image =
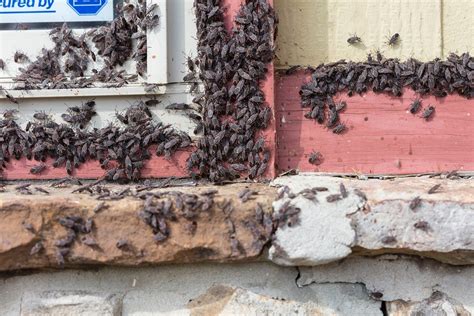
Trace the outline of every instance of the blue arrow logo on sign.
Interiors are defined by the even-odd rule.
[[[102,8],[104,7],[108,0],[67,0],[68,5],[79,15],[97,15]]]

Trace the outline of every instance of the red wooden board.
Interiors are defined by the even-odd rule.
[[[264,137],[266,146],[271,152],[271,158],[268,164],[268,168],[263,177],[269,179],[275,178],[276,174],[275,164],[276,158],[276,148],[275,144],[276,140],[276,123],[274,118],[275,116],[275,94],[274,85],[275,81],[274,77],[274,66],[272,62],[268,68],[268,73],[265,81],[261,83],[262,92],[264,93],[266,101],[272,110],[272,119],[269,123],[267,129],[258,134],[257,137],[262,136]],[[233,25],[234,19],[240,8],[240,7],[244,0],[224,0],[223,2],[226,9],[226,28],[230,31]],[[273,5],[274,1],[272,0],[268,0],[268,4]]]
[[[431,97],[423,98],[423,106],[433,105],[437,107],[432,121],[425,121],[417,115],[410,114],[407,110],[410,104],[416,98],[414,91],[408,89],[400,99],[383,94],[368,93],[362,96],[357,95],[352,97],[342,94],[335,97],[336,100],[345,100],[349,106],[340,116],[349,129],[344,135],[336,135],[314,121],[306,119],[304,115],[309,109],[301,109],[299,92],[302,83],[310,79],[308,75],[301,72],[292,76],[276,75],[276,115],[278,140],[277,147],[277,170],[281,172],[291,169],[322,172],[378,174],[398,174],[440,172],[456,170],[463,171],[474,171],[474,100],[469,100],[457,95],[451,95],[442,99]],[[320,152],[324,158],[323,163],[318,166],[308,163],[308,155],[314,150]]]
[[[275,178],[276,174],[275,164],[276,160],[276,121],[274,118],[276,114],[275,111],[275,102],[274,79],[274,68],[272,63],[269,68],[269,72],[265,81],[262,86],[262,90],[265,96],[266,101],[272,110],[272,118],[268,125],[267,129],[261,132],[261,136],[265,137],[266,143],[266,147],[271,151],[271,157],[268,163],[268,168],[264,176],[266,178],[270,179]]]
[[[169,160],[162,157],[153,156],[153,158],[146,162],[145,166],[142,170],[141,177],[146,178],[184,177],[188,175],[186,168],[186,161],[189,156],[190,151],[178,151]],[[24,179],[36,179],[40,180],[51,179],[56,179],[68,176],[65,167],[55,168],[52,167],[54,160],[49,158],[45,163],[48,168],[39,175],[34,175],[30,173],[30,168],[40,163],[33,160],[20,159],[22,160],[11,160],[1,174],[3,179],[11,180]],[[101,169],[100,165],[98,161],[88,161],[84,164],[74,170],[73,176],[82,179],[92,179],[99,178],[105,174],[105,170]]]

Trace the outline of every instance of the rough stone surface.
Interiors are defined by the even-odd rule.
[[[87,271],[71,270],[15,275],[11,272],[0,274],[0,316],[19,316],[32,299],[45,303],[45,293],[55,293],[56,297],[48,297],[49,307],[64,308],[65,302],[105,302],[101,298],[109,297],[122,298],[122,315],[262,315],[382,315],[382,302],[384,300],[388,315],[442,315],[465,316],[474,314],[474,267],[456,267],[440,263],[435,260],[401,256],[387,255],[377,258],[350,258],[338,263],[308,268],[283,267],[263,262],[218,265],[209,263],[188,265],[163,265],[158,267],[112,268],[101,268]],[[82,300],[70,298],[82,296]]]
[[[239,288],[232,288],[224,286],[216,286],[211,288],[204,294],[192,300],[187,306],[192,316],[225,315],[332,315],[344,315],[356,312],[362,315],[381,315],[380,307],[371,300],[368,300],[365,292],[359,297],[356,293],[360,286],[353,285],[355,291],[347,291],[352,286],[349,284],[334,286],[328,284],[315,291],[319,296],[312,301],[303,302],[256,294],[250,291]],[[322,298],[322,293],[331,294],[330,298]],[[342,303],[340,298],[345,299]],[[347,293],[343,293],[345,289]]]
[[[70,254],[66,256],[66,267],[98,264],[135,266],[142,264],[151,264],[177,262],[220,261],[231,261],[255,258],[261,253],[265,242],[255,237],[255,229],[264,230],[255,215],[256,202],[261,203],[265,212],[271,212],[271,203],[274,199],[274,189],[264,185],[251,185],[259,194],[243,204],[238,197],[238,193],[245,188],[246,183],[217,187],[219,191],[214,200],[214,204],[210,211],[204,212],[195,220],[197,228],[194,235],[186,228],[191,222],[179,216],[177,220],[168,222],[171,233],[168,239],[160,243],[154,242],[152,229],[138,216],[143,204],[142,200],[130,197],[117,201],[107,201],[108,208],[94,214],[93,210],[100,201],[86,194],[71,194],[72,189],[54,190],[47,187],[52,193],[48,196],[42,195],[24,196],[16,194],[12,186],[7,187],[8,193],[0,193],[0,271],[33,268],[58,267],[55,242],[66,236],[66,229],[59,224],[58,218],[68,215],[74,215],[93,219],[93,231],[89,235],[97,241],[98,245],[94,247],[87,246],[78,239],[72,245]],[[191,187],[160,189],[166,191],[182,191],[188,193],[202,192],[211,189],[205,186],[197,188]],[[233,223],[238,247],[232,247],[229,222]],[[234,209],[228,217],[224,212],[222,206],[229,199]],[[40,240],[45,248],[35,255],[30,255],[31,250]],[[116,245],[120,239],[126,240],[129,245],[124,249],[118,249]],[[122,191],[123,187],[108,186],[112,190]],[[256,227],[253,232],[248,227]]]
[[[317,312],[312,315],[382,315],[380,309],[381,303],[369,297],[363,285],[346,283],[323,283],[299,288],[296,283],[298,272],[295,267],[282,267],[269,263],[256,262],[219,265],[209,263],[178,265],[166,265],[151,267],[119,268],[115,267],[103,268],[87,271],[69,269],[64,271],[44,272],[26,275],[0,275],[0,316],[19,316],[22,298],[34,293],[53,291],[67,292],[72,291],[82,291],[96,293],[119,293],[123,295],[122,315],[146,316],[153,315],[192,315],[199,312],[198,306],[207,311],[204,304],[198,304],[199,300],[210,295],[226,297],[222,299],[224,311],[245,309],[245,302],[249,302],[247,311],[257,311],[259,315],[266,315],[258,312],[264,310],[268,311],[267,315],[296,315],[292,313],[285,313],[292,308],[298,308],[298,311],[306,311],[315,306]],[[218,295],[211,288],[223,289]],[[218,311],[222,311],[217,301],[214,305]],[[271,307],[277,303],[278,310]],[[279,310],[286,311],[279,314]],[[206,315],[219,315],[211,313]]]
[[[472,316],[461,303],[448,297],[448,296],[440,292],[435,292],[431,297],[419,302],[415,302],[395,301],[386,303],[387,315],[390,316],[421,315],[435,315],[458,316]]]
[[[34,293],[27,294],[23,297],[21,305],[21,316],[51,316],[74,315],[89,316],[95,315],[110,316],[120,316],[122,308],[122,297],[118,294],[107,294],[93,293],[81,291],[71,291],[67,292],[61,291],[50,291],[52,292]]]
[[[58,219],[67,215],[74,215],[94,220],[93,231],[88,235],[97,241],[98,247],[85,246],[77,236],[66,259],[65,268],[93,265],[111,265],[134,266],[144,264],[209,261],[224,262],[259,258],[270,237],[274,237],[268,253],[271,260],[282,265],[315,265],[328,263],[350,256],[374,256],[384,254],[401,254],[418,255],[457,265],[474,264],[474,179],[453,180],[421,177],[398,178],[391,180],[361,180],[305,174],[275,179],[273,185],[288,185],[297,196],[290,202],[301,209],[299,225],[277,229],[273,236],[257,217],[255,204],[259,203],[267,214],[272,212],[272,206],[278,212],[289,196],[275,202],[277,189],[264,184],[244,183],[221,186],[175,187],[160,190],[195,193],[217,188],[219,192],[216,197],[214,207],[208,212],[203,212],[195,222],[197,228],[194,235],[189,228],[192,223],[182,217],[168,222],[171,234],[166,241],[158,243],[153,240],[152,229],[138,216],[143,204],[142,200],[130,197],[117,201],[106,201],[107,208],[96,214],[92,210],[100,203],[95,197],[84,194],[70,194],[74,188],[54,189],[44,185],[52,193],[47,196],[34,191],[35,195],[19,195],[14,189],[17,183],[5,186],[6,192],[0,194],[0,271],[34,268],[59,267],[56,256],[57,249],[55,242],[66,236],[66,229],[60,225]],[[298,192],[317,186],[327,187],[329,191],[317,193],[317,202],[306,199]],[[347,198],[331,203],[326,200],[327,195],[338,193],[342,181],[350,194]],[[237,196],[246,186],[259,193],[244,204]],[[223,212],[226,201],[231,201],[234,210],[229,217]],[[38,253],[30,256],[30,252],[39,241],[45,247]],[[119,240],[126,240],[130,246],[120,250],[115,246]],[[409,205],[417,195],[421,200],[419,206],[412,210]],[[434,184],[442,184],[436,194],[426,193]],[[111,191],[124,191],[124,186],[108,185]],[[367,202],[355,192],[361,190],[367,197]],[[41,184],[33,183],[32,188]]]
[[[317,200],[311,201],[299,195],[290,202],[301,209],[300,216],[300,225],[292,228],[286,227],[277,230],[273,244],[269,251],[270,258],[276,263],[284,265],[303,265],[322,264],[344,258],[352,253],[351,249],[355,244],[356,233],[351,226],[351,220],[348,215],[357,211],[362,200],[354,194],[338,203],[328,203],[325,197],[333,193],[339,188],[339,184],[335,182],[327,185],[330,191],[318,193]],[[281,207],[290,198],[284,198],[273,203],[274,208],[277,212]]]
[[[378,258],[350,258],[340,262],[322,266],[300,268],[300,277],[297,285],[304,286],[329,282],[359,283],[364,284],[368,292],[375,298],[385,301],[394,301],[401,300],[409,302],[418,302],[430,298],[434,292],[442,292],[454,300],[461,302],[469,312],[474,313],[474,266],[453,266],[439,263],[430,259],[422,259],[414,257],[407,257],[392,255],[386,255]]]
[[[204,294],[191,301],[188,305],[191,315],[196,316],[221,315],[274,315],[278,314],[285,315],[289,315],[296,314],[305,316],[321,313],[321,311],[315,303],[311,302],[304,303],[292,301],[288,301],[284,299],[277,299],[257,294],[241,289],[235,289],[224,286],[215,286],[210,289]]]
[[[398,178],[391,180],[360,180],[305,174],[278,178],[272,184],[276,186],[287,186],[298,196],[290,202],[301,209],[301,218],[300,225],[278,229],[275,234],[275,239],[269,253],[270,258],[276,263],[288,265],[316,265],[338,260],[350,255],[378,255],[386,253],[415,254],[433,258],[451,264],[474,264],[474,179],[459,179],[455,180],[421,177]],[[330,191],[317,193],[318,202],[310,201],[297,194],[303,190],[321,186],[327,187]],[[341,181],[350,193],[347,198],[328,204],[325,197],[329,194],[338,194]],[[412,210],[409,206],[415,197],[420,197],[421,201],[418,207]],[[428,190],[437,184],[442,184],[435,194],[427,194]],[[361,191],[367,196],[367,202],[354,193],[355,188]],[[277,211],[287,197],[280,201],[275,201],[274,206]]]

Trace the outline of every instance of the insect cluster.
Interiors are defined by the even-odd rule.
[[[127,2],[119,10],[119,15],[108,25],[95,28],[77,37],[65,23],[62,27],[54,28],[49,34],[55,46],[51,49],[43,48],[39,56],[25,68],[19,68],[20,74],[14,79],[17,83],[15,89],[50,89],[83,88],[92,86],[96,82],[104,82],[109,87],[119,87],[138,78],[136,74],[129,75],[123,70],[117,70],[117,66],[121,66],[132,58],[136,61],[137,74],[144,77],[147,70],[147,43],[146,32],[159,24],[159,16],[154,13],[157,8],[156,4],[147,7],[146,0],[138,0],[136,4]],[[87,72],[91,67],[91,63],[97,62],[99,55],[104,65],[101,69],[91,69],[93,76],[88,76]],[[29,61],[27,56],[20,52],[16,52],[14,58],[15,62],[22,63]]]
[[[278,189],[278,193],[277,200],[284,198],[288,198],[278,209],[274,209],[273,216],[274,227],[284,228],[285,227],[292,227],[297,226],[300,222],[300,216],[301,209],[292,205],[292,200],[298,196],[292,192],[288,186],[284,186]]]
[[[386,44],[391,47],[393,47],[397,46],[400,42],[400,37],[399,33],[394,33],[394,34],[388,37],[387,36],[387,40]],[[362,39],[358,36],[355,34],[354,34],[347,39],[347,43],[354,46],[362,43]]]
[[[217,191],[213,190],[199,194],[189,194],[177,191],[167,192],[147,192],[139,196],[144,200],[143,209],[139,215],[153,230],[154,238],[155,242],[163,242],[169,237],[170,231],[168,221],[177,221],[179,216],[187,221],[185,228],[189,234],[194,235],[197,228],[196,219],[204,212],[210,212],[214,204],[214,197]]]
[[[196,232],[197,228],[197,219],[204,214],[212,214],[213,212],[222,211],[224,215],[231,247],[231,252],[232,256],[237,256],[243,252],[242,247],[237,238],[235,225],[231,215],[234,209],[231,199],[216,200],[217,190],[208,190],[196,194],[192,194],[176,191],[146,192],[138,194],[137,197],[144,200],[143,208],[139,215],[153,230],[154,240],[159,243],[167,240],[171,234],[169,222],[177,222],[183,219],[187,222],[184,226],[186,232],[193,236]],[[255,218],[243,220],[242,224],[251,232],[253,239],[252,247],[259,249],[269,241],[276,227],[286,224],[291,219],[296,217],[296,212],[291,213],[287,210],[279,215],[272,215],[264,211],[262,204],[256,203],[255,212]],[[238,193],[242,203],[246,203],[256,192],[249,189],[245,189]]]
[[[37,174],[42,172],[48,168],[44,163],[49,156],[54,159],[53,168],[65,167],[69,174],[89,159],[98,160],[105,171],[105,180],[121,181],[138,180],[140,176],[140,171],[144,166],[145,162],[151,158],[150,146],[156,146],[154,150],[156,155],[170,157],[172,153],[179,149],[191,145],[191,140],[187,134],[175,130],[171,126],[153,122],[150,111],[144,101],[132,106],[123,114],[117,114],[125,127],[116,126],[112,123],[101,129],[96,128],[89,130],[84,129],[94,114],[95,101],[89,101],[79,107],[69,107],[68,113],[63,113],[62,118],[69,124],[59,124],[50,119],[44,112],[35,113],[35,120],[28,123],[24,131],[15,121],[15,113],[8,111],[4,113],[4,117],[0,122],[0,171],[5,168],[10,159],[19,159],[24,156],[29,160],[33,159],[42,163],[30,169],[32,173]]]
[[[167,179],[163,182],[154,186],[148,183],[132,188],[128,186],[118,192],[113,192],[105,186],[100,185],[101,180],[77,188],[72,192],[88,193],[100,200],[118,200],[127,197],[132,197],[142,200],[143,204],[139,217],[152,229],[154,242],[163,243],[172,235],[170,222],[180,223],[187,234],[194,236],[198,227],[198,219],[204,214],[212,215],[216,212],[223,212],[228,232],[232,257],[242,253],[242,247],[238,241],[234,222],[231,215],[234,209],[231,199],[216,200],[219,191],[213,189],[205,190],[194,194],[175,190],[165,191],[152,191],[155,189],[167,187],[170,183],[171,179]],[[252,247],[259,249],[270,240],[271,235],[277,225],[277,219],[272,217],[270,213],[265,212],[260,204],[256,202],[255,218],[246,219],[242,224],[252,233],[253,239]],[[242,203],[247,203],[256,192],[249,189],[245,189],[238,193]],[[130,242],[120,239],[117,243],[117,248],[124,250],[131,247]],[[92,210],[96,213],[108,208],[107,204],[102,201]]]
[[[288,186],[279,187],[277,199],[288,198],[274,213],[273,219],[276,225],[281,228],[286,226],[291,227],[299,224],[300,220],[299,215],[302,210],[292,204],[292,200],[300,196],[315,203],[320,203],[317,197],[320,192],[328,192],[329,188],[320,186],[304,189],[297,194],[293,193]],[[349,197],[349,192],[342,182],[339,185],[339,193],[326,195],[325,199],[327,203],[334,203]],[[360,189],[355,188],[351,191],[366,203],[367,197]]]
[[[250,232],[253,240],[249,246],[257,250],[261,250],[263,246],[269,242],[276,228],[291,216],[287,211],[285,216],[276,216],[270,212],[266,212],[262,204],[255,202],[255,212],[237,223],[233,215],[235,202],[241,208],[241,203],[249,203],[257,193],[250,189],[244,189],[238,193],[240,202],[235,199],[219,197],[219,191],[214,189],[206,189],[193,193],[173,189],[155,191],[173,185],[170,179],[154,184],[147,180],[136,186],[121,186],[118,191],[101,183],[105,180],[98,180],[85,185],[72,178],[67,178],[51,183],[50,187],[68,187],[72,184],[81,186],[72,191],[72,193],[83,193],[94,197],[101,201],[92,209],[94,214],[91,218],[78,214],[61,215],[57,219],[58,223],[65,228],[66,234],[54,241],[58,265],[63,266],[74,244],[79,243],[87,246],[94,250],[100,250],[100,245],[93,235],[95,230],[94,215],[108,209],[111,205],[106,201],[128,198],[139,199],[142,203],[141,209],[138,213],[139,218],[150,227],[153,233],[153,240],[158,244],[162,244],[168,241],[176,227],[192,238],[199,228],[198,223],[205,218],[220,215],[227,230],[227,236],[230,247],[230,256],[235,257],[246,252],[238,238],[237,225],[244,231]],[[133,244],[127,239],[121,238],[116,241],[116,247],[123,251],[130,251],[134,249]],[[42,238],[31,249],[30,255],[35,255],[42,251],[45,242]],[[24,223],[24,228],[35,234],[40,235],[31,224]],[[28,190],[32,184],[25,184],[15,187],[16,190]]]
[[[86,220],[79,216],[66,216],[58,219],[60,225],[66,228],[67,233],[66,237],[56,240],[55,245],[57,249],[56,254],[56,259],[59,265],[63,266],[65,262],[65,257],[69,254],[71,246],[81,234],[82,236],[80,239],[82,243],[90,247],[97,247],[97,243],[94,238],[88,235],[92,232],[93,226],[93,219],[89,218]]]
[[[267,127],[272,115],[259,84],[267,73],[267,64],[274,58],[274,38],[277,20],[273,10],[266,0],[250,0],[243,4],[236,18],[232,34],[228,33],[224,24],[223,9],[219,0],[195,0],[198,35],[198,57],[194,60],[188,58],[190,73],[186,79],[194,84],[191,92],[198,93],[198,78],[203,82],[204,92],[193,99],[197,106],[174,104],[166,108],[180,109],[190,112],[189,116],[198,123],[198,131],[204,134],[197,143],[197,150],[192,153],[188,161],[188,167],[193,176],[205,177],[215,182],[234,179],[246,172],[251,179],[264,175],[269,163],[270,151],[265,148],[265,139],[258,133]],[[106,180],[137,180],[144,161],[150,158],[147,148],[151,145],[157,145],[156,154],[169,157],[176,149],[189,146],[191,142],[188,136],[177,132],[169,126],[152,123],[152,116],[147,104],[140,103],[131,107],[125,112],[116,114],[117,119],[126,126],[123,130],[111,124],[99,130],[85,131],[84,128],[95,114],[94,107],[95,103],[91,101],[79,107],[71,107],[61,117],[69,124],[56,124],[44,113],[38,113],[34,122],[30,122],[24,132],[15,122],[13,113],[5,113],[0,126],[5,133],[0,140],[1,150],[0,154],[1,166],[5,166],[11,157],[18,159],[23,156],[43,162],[31,170],[35,173],[41,173],[47,168],[43,163],[47,157],[55,158],[54,167],[65,166],[69,174],[88,159],[97,159],[106,171]],[[146,71],[146,59],[142,53],[146,53],[146,30],[157,25],[159,18],[153,14],[157,5],[146,8],[145,1],[140,0],[137,4],[126,3],[122,8],[121,13],[110,25],[97,28],[78,37],[65,25],[50,32],[56,46],[51,50],[44,49],[42,55],[27,67],[16,80],[22,83],[21,88],[33,89],[86,87],[97,81],[120,85],[135,78],[127,77],[123,71],[117,72],[114,68],[123,64],[133,54],[137,61],[137,67]],[[96,55],[103,58],[105,66],[101,71],[93,70],[94,74],[91,79],[83,77],[91,62],[97,59]],[[133,40],[138,40],[138,50],[133,53]],[[60,56],[65,56],[66,61],[62,64]]]
[[[289,199],[282,205],[274,215],[274,219],[278,227],[281,228],[288,226],[288,227],[292,227],[296,226],[300,223],[300,219],[299,215],[301,211],[301,209],[292,205],[291,203],[291,199]]]
[[[370,56],[366,62],[355,63],[343,60],[327,64],[323,64],[315,68],[311,68],[312,76],[311,80],[303,85],[300,91],[302,108],[311,108],[306,114],[306,118],[316,120],[319,124],[324,124],[335,133],[339,134],[345,131],[345,125],[340,122],[339,114],[345,107],[345,102],[335,103],[332,97],[340,92],[347,91],[348,95],[363,94],[372,89],[376,93],[386,93],[397,97],[401,96],[405,87],[410,87],[421,96],[430,94],[439,97],[445,97],[449,94],[456,93],[467,98],[474,98],[474,58],[467,53],[461,55],[451,54],[444,60],[436,60],[424,63],[414,59],[409,59],[404,62],[390,58],[385,58],[378,51],[376,59]],[[425,119],[431,118],[435,110],[434,106],[430,106],[425,109],[421,117]],[[409,109],[411,113],[416,114],[421,107],[420,101],[416,101]]]
[[[80,129],[84,129],[91,120],[96,114],[96,112],[94,108],[96,104],[95,101],[91,100],[86,102],[86,103],[79,107],[79,106],[70,107],[66,110],[69,112],[61,115],[62,119],[66,122],[76,126],[80,128]],[[38,117],[37,113],[34,117],[39,120],[47,120],[48,118],[44,116],[44,113],[39,113],[41,117]]]
[[[270,153],[265,147],[265,139],[261,136],[256,139],[258,132],[266,128],[271,116],[271,110],[265,103],[265,98],[260,85],[267,71],[267,64],[274,58],[274,37],[277,20],[274,11],[266,0],[247,0],[241,7],[235,19],[235,25],[230,36],[225,27],[221,0],[195,0],[197,24],[199,77],[203,83],[204,93],[201,99],[203,122],[203,135],[197,144],[197,148],[188,161],[188,167],[194,174],[197,170],[200,176],[208,177],[212,181],[232,180],[239,177],[243,171],[251,178],[262,176],[268,167]]]
[[[31,185],[31,183],[27,183],[15,187],[16,192],[23,195],[32,195],[33,193]],[[37,186],[35,188],[34,186],[34,191],[47,195],[49,195],[49,191],[41,187]],[[5,192],[4,190],[0,190],[0,192]],[[4,189],[3,185],[1,188]]]
[[[243,252],[242,247],[237,237],[236,228],[232,218],[232,214],[234,207],[231,199],[227,199],[217,200],[218,191],[213,189],[206,190],[195,194],[186,193],[179,191],[169,191],[151,192],[156,188],[162,188],[168,185],[167,181],[157,186],[146,185],[138,187],[134,190],[129,190],[128,195],[144,200],[142,209],[138,215],[152,229],[154,236],[154,241],[161,243],[166,241],[171,235],[170,222],[178,222],[185,221],[183,225],[185,232],[190,235],[194,236],[198,227],[198,219],[204,214],[211,214],[222,211],[225,217],[225,221],[228,231],[228,235],[231,248],[231,256],[237,256]],[[251,232],[253,239],[252,247],[259,249],[269,242],[272,234],[278,225],[280,219],[263,210],[263,206],[256,202],[255,213],[255,218],[248,218],[241,223]],[[247,189],[243,189],[238,195],[241,203],[247,203],[257,192]],[[106,206],[99,204],[101,208]],[[124,195],[116,194],[119,196],[124,197]]]
[[[181,223],[186,233],[194,237],[198,226],[198,220],[203,214],[210,215],[223,211],[228,232],[232,257],[242,253],[242,248],[238,240],[232,214],[234,207],[231,199],[217,200],[218,191],[214,189],[205,190],[194,194],[175,190],[165,191],[152,191],[156,189],[161,189],[172,185],[173,178],[169,178],[158,184],[151,184],[148,179],[142,184],[133,188],[128,186],[117,192],[110,190],[104,185],[99,184],[104,180],[98,180],[92,183],[77,188],[72,192],[87,193],[102,201],[95,206],[93,210],[95,214],[109,207],[105,201],[110,200],[118,200],[128,197],[138,198],[144,202],[138,216],[152,229],[155,242],[160,243],[167,241],[172,232],[170,222]],[[278,218],[273,218],[270,213],[264,211],[262,205],[256,202],[255,217],[244,220],[243,224],[251,233],[253,237],[252,247],[259,249],[270,240],[271,235],[278,224]],[[237,194],[242,204],[248,202],[258,193],[249,189],[244,189]],[[130,242],[120,239],[117,243],[117,248],[124,250],[131,247]]]

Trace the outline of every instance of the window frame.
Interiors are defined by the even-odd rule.
[[[168,16],[168,0],[147,0],[149,5],[154,4],[158,5],[157,13],[160,17],[160,23],[155,29],[147,31],[147,74],[145,78],[139,78],[140,82],[133,82],[117,88],[113,88],[105,87],[106,83],[96,82],[94,87],[86,88],[63,89],[17,90],[12,89],[15,84],[13,76],[0,77],[0,86],[9,91],[9,94],[17,98],[33,98],[76,97],[113,96],[123,96],[144,95],[149,93],[145,89],[147,84],[157,85],[152,94],[165,94],[169,88],[167,89],[169,75],[168,70],[168,36],[167,32]],[[6,30],[12,32],[28,32],[28,30]],[[0,92],[0,99],[5,99],[6,95]],[[85,27],[78,27],[73,30],[85,30]],[[48,30],[40,28],[39,30]]]

